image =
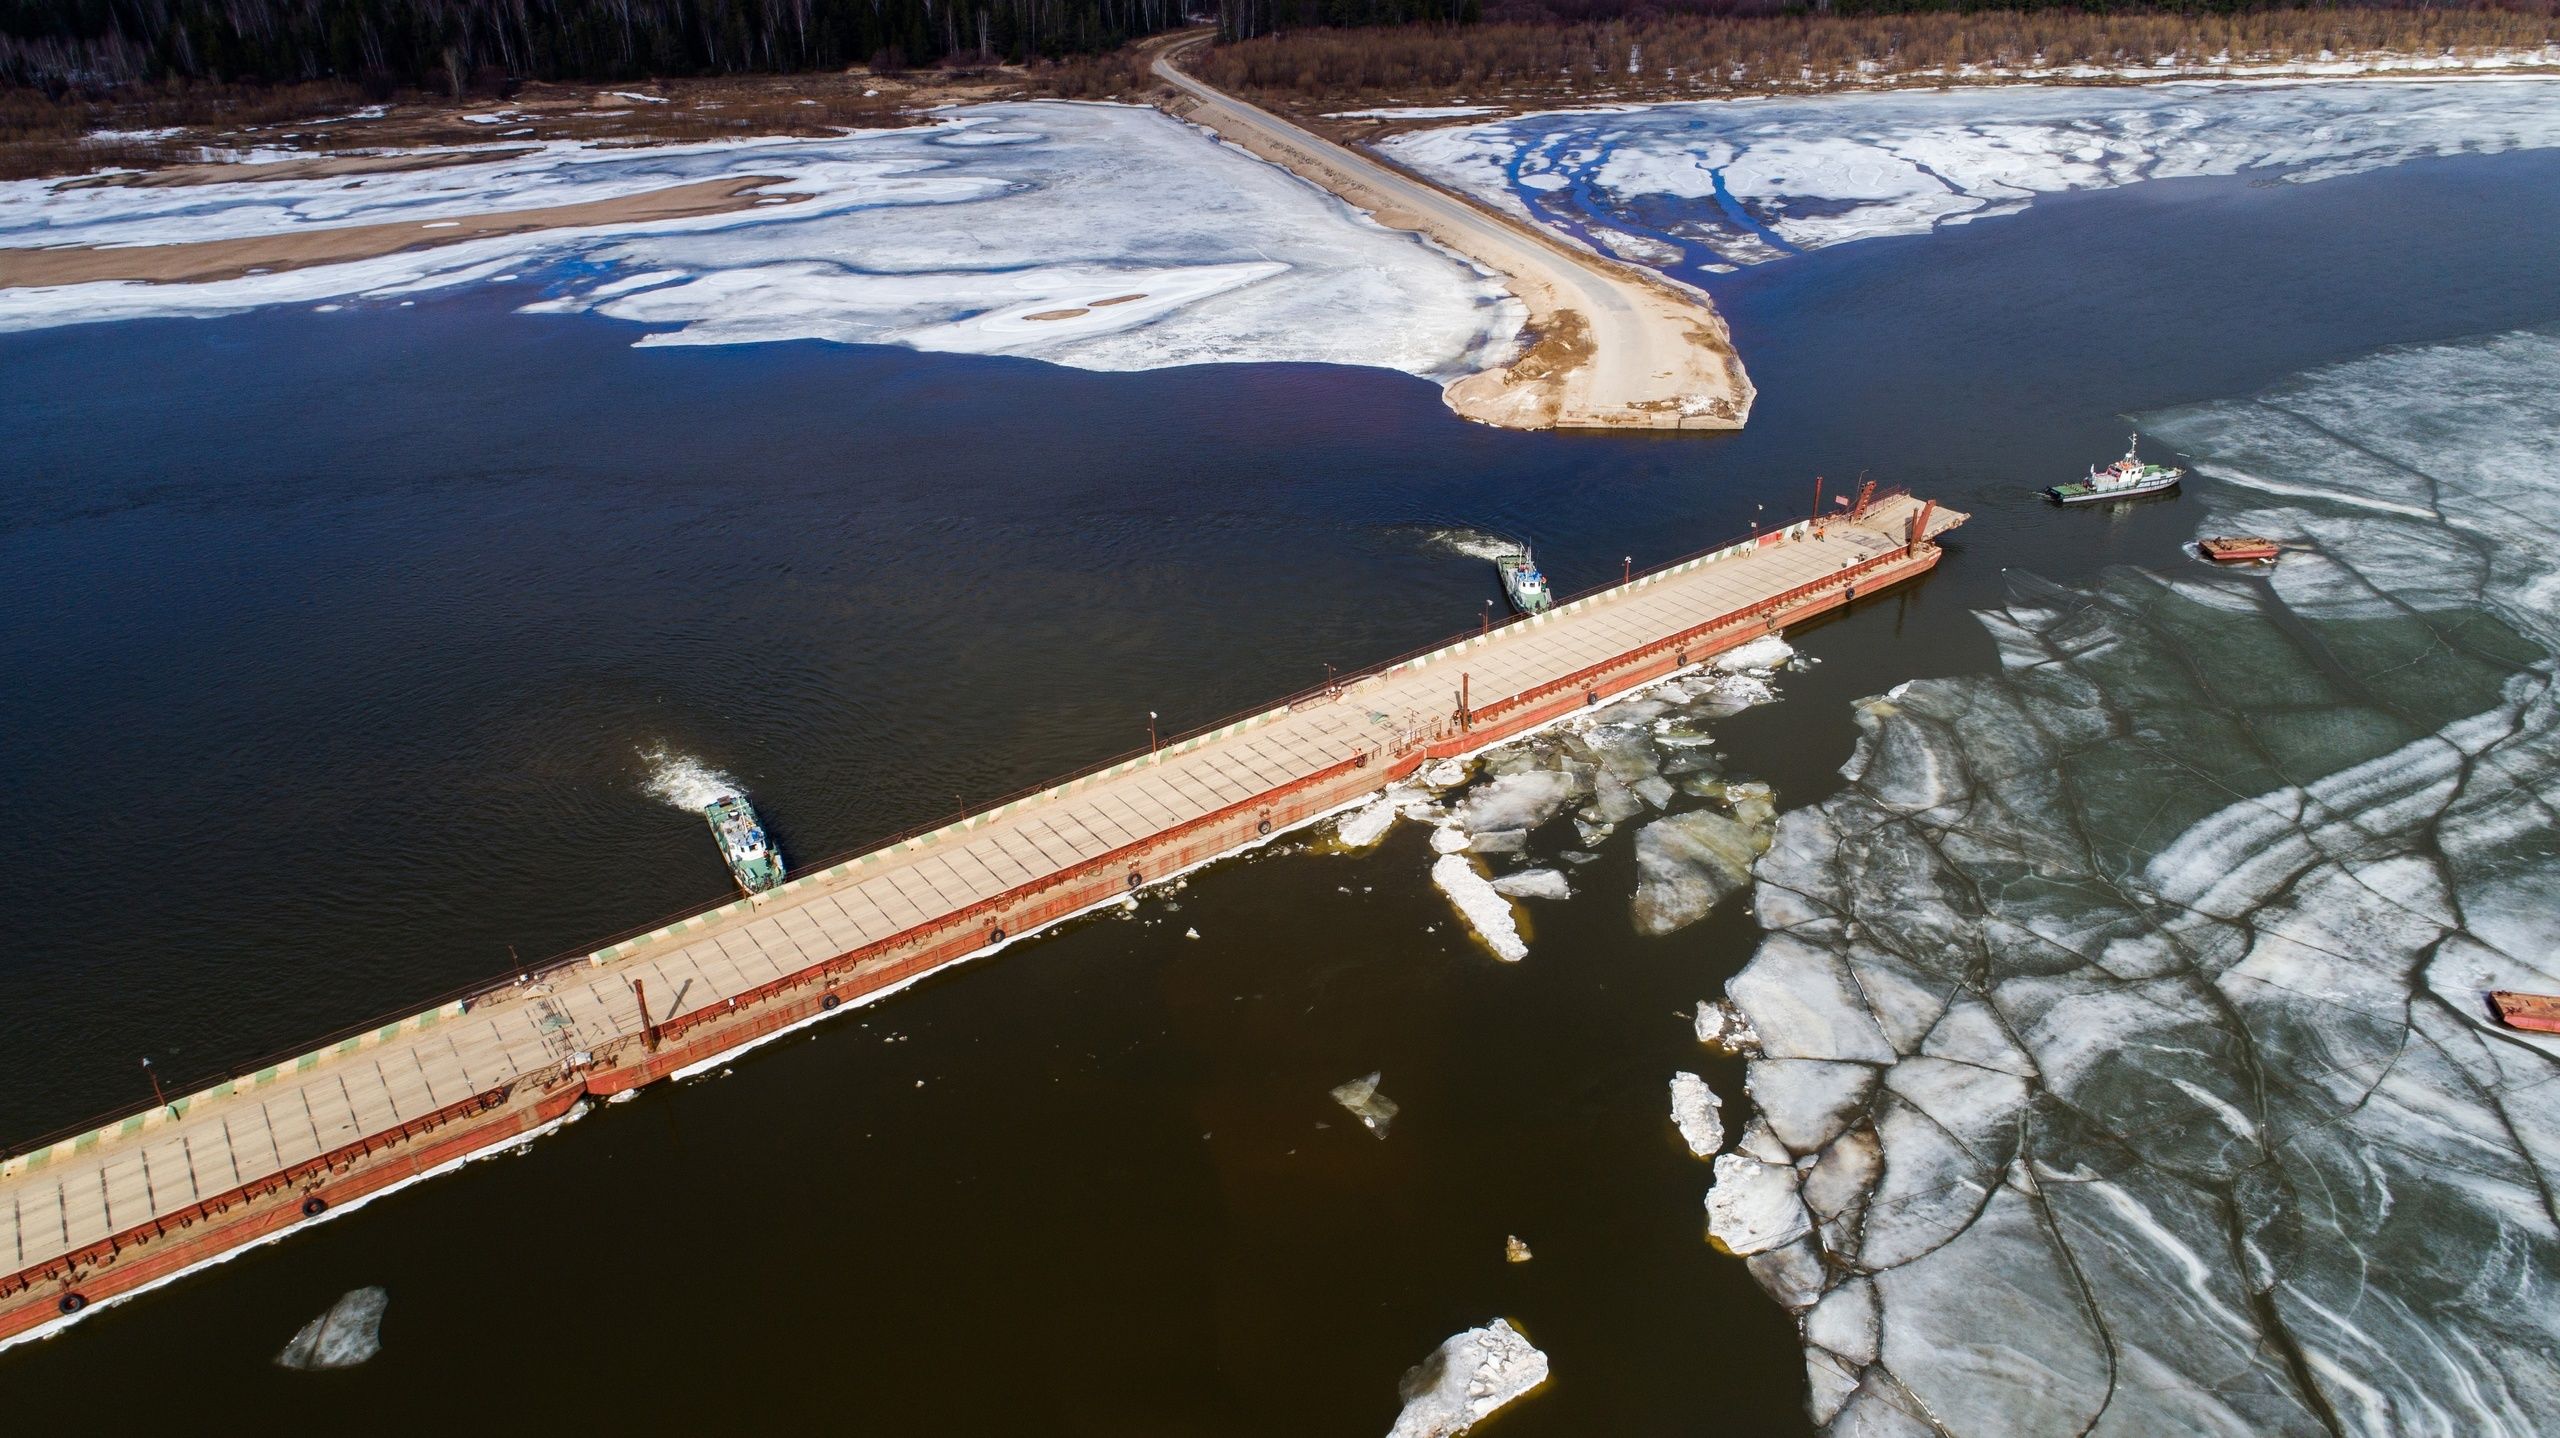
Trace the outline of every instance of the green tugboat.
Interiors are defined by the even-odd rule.
[[[773,889],[785,880],[784,862],[745,797],[734,793],[722,795],[704,807],[703,811],[737,883],[750,896]]]
[[[2103,470],[2092,467],[2086,480],[2049,487],[2043,491],[2049,497],[2064,505],[2127,498],[2162,492],[2177,486],[2184,471],[2173,467],[2142,462],[2139,458],[2137,436],[2131,441],[2124,457]]]

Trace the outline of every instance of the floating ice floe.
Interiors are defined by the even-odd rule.
[[[1520,934],[1511,901],[1494,887],[1467,857],[1458,853],[1443,853],[1432,867],[1432,881],[1443,891],[1466,924],[1500,960],[1515,962],[1526,957],[1528,950]]]
[[[1767,680],[1795,651],[1772,636],[1743,646],[1714,664],[1482,754],[1472,769],[1447,761],[1424,771],[1422,781],[1445,788],[1448,807],[1406,801],[1397,812],[1433,823],[1434,878],[1496,951],[1512,958],[1524,953],[1506,897],[1567,898],[1572,887],[1560,871],[1540,865],[1491,880],[1461,855],[1526,856],[1544,827],[1568,815],[1583,849],[1563,851],[1563,861],[1583,865],[1623,825],[1673,808],[1682,794],[1712,801],[1716,808],[1691,808],[1649,821],[1639,835],[1635,921],[1645,933],[1667,933],[1694,922],[1747,884],[1750,864],[1767,845],[1776,802],[1767,785],[1723,777],[1702,722],[1773,698]]]
[[[1859,708],[1862,737],[1839,796],[1782,818],[1755,899],[1770,936],[1729,990],[1761,1037],[1743,1151],[1718,1160],[1711,1230],[1802,1323],[1815,1419],[1832,1435],[1910,1432],[1914,1412],[1943,1432],[2540,1434],[2560,1407],[2560,1226],[2550,1200],[2560,1159],[2560,1041],[2499,1030],[2481,1003],[2489,987],[2560,992],[2560,701],[2560,387],[2560,329],[2381,352],[2299,377],[2254,397],[2145,417],[2144,429],[2193,457],[2205,532],[2266,533],[2307,545],[2265,578],[2118,569],[2073,592],[2018,576],[2008,603],[1983,615],[2002,658],[1995,675],[1919,681]]]
[[[1636,853],[1640,880],[1632,902],[1633,923],[1639,932],[1651,935],[1667,934],[1700,920],[1718,903],[1749,886],[1752,863],[1769,847],[1772,818],[1763,812],[1756,823],[1706,808],[1655,819],[1638,831]]]
[[[1393,825],[1405,800],[1396,791],[1390,790],[1361,807],[1342,816],[1336,823],[1335,838],[1344,847],[1357,850],[1371,847],[1378,843]]]
[[[1700,1043],[1728,1054],[1756,1054],[1760,1048],[1759,1036],[1738,1004],[1728,999],[1711,1002],[1702,1000],[1698,1003],[1694,1023],[1695,1034]]]
[[[1810,1218],[1798,1193],[1797,1176],[1790,1165],[1765,1161],[1742,1151],[1717,1155],[1707,1201],[1710,1239],[1722,1250],[1742,1257],[1758,1254],[1802,1239],[1811,1229]]]
[[[1292,361],[1371,365],[1442,378],[1473,370],[1509,345],[1522,313],[1492,279],[1410,235],[1390,231],[1280,170],[1144,107],[1038,103],[953,108],[939,125],[838,135],[639,147],[559,143],[491,147],[489,160],[414,171],[153,187],[0,181],[0,246],[128,246],[305,233],[337,225],[444,224],[494,212],[623,199],[684,184],[772,176],[758,194],[796,201],[690,218],[491,235],[382,257],[190,284],[100,283],[0,290],[0,331],[121,318],[217,315],[264,305],[416,294],[521,271],[547,287],[530,312],[600,314],[652,326],[644,343],[735,343],[811,339],[1029,357],[1101,371],[1219,362]]]
[[[1329,1091],[1336,1102],[1359,1118],[1364,1127],[1381,1139],[1387,1136],[1389,1126],[1400,1107],[1378,1092],[1383,1073],[1373,1072],[1363,1077],[1340,1085]]]
[[[1725,270],[1865,237],[1914,233],[2022,209],[2035,195],[2263,169],[2303,182],[2368,171],[2422,157],[2560,146],[2560,108],[2549,78],[2305,82],[2191,82],[2111,88],[2017,86],[1785,99],[1694,102],[1532,115],[1397,135],[1380,146],[1398,160],[1494,204],[1558,224],[1617,254],[1666,269]]]
[[[1519,871],[1497,877],[1491,883],[1495,891],[1508,897],[1563,900],[1571,897],[1570,884],[1562,873],[1553,869],[1540,868]]]
[[[1700,1075],[1683,1071],[1675,1074],[1670,1082],[1671,1114],[1675,1125],[1693,1154],[1701,1158],[1712,1158],[1723,1145],[1724,1137],[1720,1098]]]
[[[284,1368],[309,1371],[352,1367],[368,1361],[380,1351],[379,1326],[387,1305],[387,1290],[381,1287],[366,1287],[349,1292],[318,1317],[306,1324],[278,1355],[274,1362]]]
[[[1446,1340],[1429,1358],[1406,1374],[1399,1387],[1404,1406],[1387,1438],[1454,1438],[1547,1381],[1549,1360],[1504,1318],[1483,1327],[1468,1330]]]

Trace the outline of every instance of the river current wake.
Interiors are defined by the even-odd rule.
[[[674,807],[698,814],[702,809],[720,797],[741,792],[736,778],[696,757],[660,746],[642,751],[641,757],[648,769],[642,786],[649,795]]]

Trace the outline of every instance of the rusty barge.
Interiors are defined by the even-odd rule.
[[[1752,537],[1327,684],[1277,706],[1151,748],[602,947],[553,961],[173,1098],[11,1150],[0,1162],[0,1345],[54,1331],[95,1309],[547,1128],[584,1104],[694,1069],[1344,807],[1433,760],[1468,754],[1931,570],[1962,514],[1902,495],[1870,496],[1853,509]]]

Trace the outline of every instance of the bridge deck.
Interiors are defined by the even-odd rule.
[[[473,1004],[467,1013],[217,1099],[195,1101],[179,1116],[0,1177],[0,1274],[26,1269],[227,1192],[642,1029],[632,981],[644,980],[653,1015],[661,1024],[1221,809],[1448,719],[1463,669],[1478,709],[1837,573],[1847,564],[1900,550],[1919,505],[1896,497],[1859,520],[1612,591],[1548,622],[1501,629],[1460,658],[1352,682],[1341,696],[981,820],[968,833],[919,848],[896,846],[772,896],[753,911],[695,926],[701,930]]]

